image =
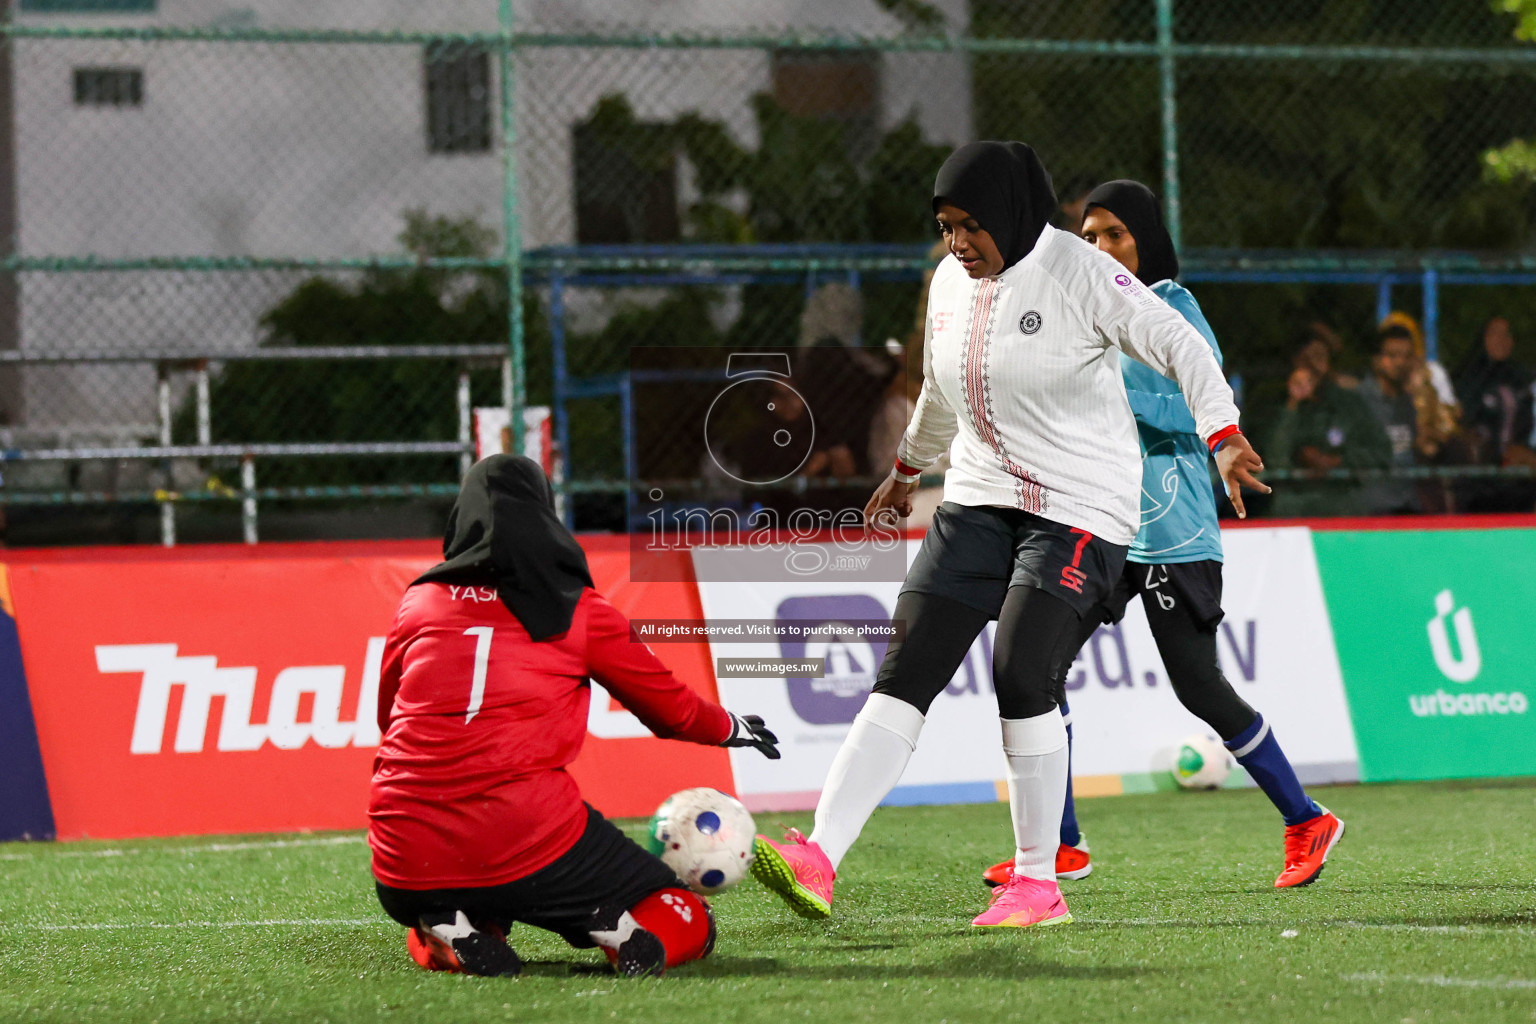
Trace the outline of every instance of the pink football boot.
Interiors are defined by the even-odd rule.
[[[829,917],[836,871],[818,844],[809,841],[796,828],[786,830],[784,843],[776,843],[761,835],[755,838],[752,871],[756,878],[769,889],[781,896],[795,913],[808,919],[824,919]]]
[[[1037,880],[1015,873],[1005,884],[996,888],[989,908],[971,922],[974,927],[1016,927],[1045,926],[1069,923],[1073,920],[1056,881]]]

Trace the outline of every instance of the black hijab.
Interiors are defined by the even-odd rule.
[[[584,552],[555,514],[552,486],[539,465],[526,457],[498,454],[476,463],[468,473],[448,519],[443,545],[444,561],[417,578],[416,583],[431,581],[495,586],[500,599],[537,642],[567,632],[583,589],[593,585]]]
[[[1177,278],[1180,266],[1170,236],[1165,226],[1158,198],[1148,187],[1136,181],[1122,179],[1104,183],[1096,187],[1088,196],[1084,208],[1085,212],[1096,206],[1103,208],[1123,222],[1136,242],[1138,261],[1137,278],[1149,286],[1162,280]]]
[[[944,202],[964,210],[991,235],[1003,257],[1005,270],[1027,256],[1056,211],[1057,203],[1050,177],[1031,148],[1023,143],[986,141],[967,144],[955,150],[942,165],[935,180],[932,204],[935,213]]]

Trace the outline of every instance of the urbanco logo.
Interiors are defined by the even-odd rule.
[[[1455,601],[1451,589],[1444,589],[1435,596],[1436,613],[1427,624],[1430,646],[1437,667],[1446,678],[1457,683],[1469,683],[1476,679],[1482,668],[1481,653],[1470,608],[1455,609]],[[1456,651],[1452,649],[1450,633],[1445,624],[1449,618],[1455,631]]]
[[[1432,655],[1439,672],[1452,683],[1465,684],[1473,682],[1482,672],[1483,661],[1471,609],[1465,606],[1457,609],[1453,591],[1444,588],[1434,598],[1435,614],[1426,625]],[[1524,715],[1530,707],[1526,693],[1518,691],[1490,693],[1450,692],[1440,689],[1433,694],[1409,695],[1410,710],[1417,717],[1499,715]]]

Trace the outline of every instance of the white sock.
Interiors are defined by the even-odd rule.
[[[1055,880],[1055,856],[1059,842],[1059,829],[1064,808],[1069,762],[1066,727],[1058,710],[1026,719],[1001,719],[1003,748],[1006,758],[1010,808],[1016,845],[1015,872],[1024,876],[1042,880]]]
[[[830,768],[815,813],[815,825],[810,840],[819,844],[835,869],[858,836],[872,812],[899,781],[918,740],[925,716],[909,703],[884,694],[872,693],[855,719]]]

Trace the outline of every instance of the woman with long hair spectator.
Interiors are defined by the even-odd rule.
[[[1434,459],[1442,448],[1459,430],[1461,409],[1454,385],[1448,372],[1440,361],[1428,359],[1423,331],[1415,318],[1404,311],[1391,311],[1377,326],[1378,340],[1394,331],[1411,342],[1415,361],[1409,372],[1407,387],[1417,414],[1417,445],[1420,454],[1427,459]]]
[[[1461,407],[1449,373],[1440,361],[1428,358],[1423,332],[1416,318],[1403,311],[1392,311],[1378,323],[1378,349],[1391,338],[1404,338],[1410,343],[1412,355],[1404,390],[1413,403],[1416,422],[1414,449],[1419,463],[1442,466],[1466,465],[1475,461],[1474,453],[1461,428]],[[1456,507],[1451,479],[1422,479],[1416,486],[1420,511],[1431,513],[1449,512]]]
[[[1530,446],[1533,426],[1531,370],[1514,359],[1514,336],[1507,318],[1495,314],[1484,323],[1473,348],[1455,379],[1467,434],[1476,451],[1476,461],[1486,466],[1536,466],[1536,455]],[[1469,481],[1461,488],[1464,512],[1529,512],[1536,501],[1536,486],[1527,480]]]

